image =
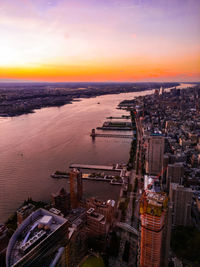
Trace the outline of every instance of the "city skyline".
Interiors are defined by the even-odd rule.
[[[34,265],[39,266],[79,266],[84,267],[91,262],[91,266],[118,266],[163,267],[188,264],[199,266],[200,212],[200,138],[199,134],[200,120],[200,84],[193,85],[172,83],[145,83],[134,85],[135,92],[128,93],[133,84],[94,84],[93,90],[99,93],[95,99],[89,90],[74,84],[70,86],[55,84],[22,84],[2,84],[1,99],[1,163],[1,174],[0,184],[2,188],[0,211],[0,244],[0,262],[7,267]],[[71,93],[73,96],[80,95],[87,98],[80,101],[68,101],[69,106],[61,100]],[[100,95],[108,92],[113,93],[107,96]],[[37,111],[30,111],[36,104]],[[49,105],[43,110],[44,102]],[[114,91],[110,91],[113,85]]]
[[[200,2],[196,0],[186,0],[164,1],[148,0],[102,1],[88,0],[84,1],[44,0],[25,0],[21,1],[7,0],[2,0],[0,4],[0,33],[1,37],[0,50],[0,81],[24,80],[29,81],[62,82],[75,81],[107,82],[114,81],[118,82],[163,81],[200,81],[200,39],[199,32],[200,20],[199,16],[200,8]]]

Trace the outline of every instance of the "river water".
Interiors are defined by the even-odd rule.
[[[126,163],[128,159],[131,139],[97,138],[93,142],[90,136],[91,129],[102,125],[106,117],[115,115],[128,114],[124,111],[118,110],[116,108],[120,101],[138,96],[152,93],[152,91],[141,92],[101,96],[94,98],[87,99],[57,108],[58,107],[45,108],[38,110],[34,113],[11,118],[0,118],[0,222],[5,221],[9,216],[26,198],[31,197],[35,200],[41,200],[49,202],[51,193],[59,191],[63,187],[69,191],[69,182],[63,179],[59,180],[50,178],[50,174],[57,170],[67,170],[71,163],[105,164],[120,163]],[[116,200],[119,193],[120,187],[110,185],[104,182],[84,181],[84,197],[95,196],[104,200],[111,198]],[[188,85],[182,85],[183,88]]]

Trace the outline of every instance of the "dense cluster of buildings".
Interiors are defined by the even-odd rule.
[[[200,221],[199,217],[200,205],[200,87],[195,87],[189,89],[179,90],[175,88],[170,91],[166,91],[162,88],[151,95],[140,97],[124,103],[128,110],[133,111],[135,123],[137,127],[137,144],[135,166],[134,170],[125,171],[126,181],[121,188],[120,199],[116,204],[114,200],[102,201],[95,198],[83,199],[83,193],[82,172],[77,169],[72,169],[69,175],[70,187],[69,193],[63,187],[59,192],[51,194],[51,205],[48,210],[42,209],[36,210],[34,205],[28,204],[20,208],[17,212],[17,229],[9,241],[6,258],[7,266],[77,266],[88,252],[88,249],[97,245],[99,250],[105,254],[109,243],[118,250],[118,254],[111,252],[119,260],[111,259],[110,266],[114,266],[167,267],[172,258],[170,251],[170,242],[172,229],[178,226],[193,226],[200,229]],[[0,249],[5,250],[8,242],[6,238],[7,229],[4,225],[0,225],[0,244],[4,244]]]
[[[182,90],[176,88],[168,92],[162,90],[156,90],[154,94],[135,99],[132,104],[136,106],[136,117],[139,126],[142,131],[141,146],[143,154],[142,160],[143,172],[147,174],[144,180],[144,191],[140,200],[141,237],[140,242],[140,266],[144,267],[155,266],[168,266],[169,254],[169,247],[171,231],[175,226],[194,226],[200,229],[199,220],[199,215],[197,211],[198,206],[200,183],[200,111],[199,107],[200,103],[200,87],[193,88]],[[190,217],[194,209],[196,216]]]
[[[81,98],[86,98],[93,97],[101,95],[118,93],[123,92],[130,92],[147,90],[153,88],[158,88],[161,84],[157,83],[139,83],[141,84],[127,83],[122,84],[110,83],[47,83],[49,84],[41,83],[0,83],[0,116],[14,116],[33,112],[35,109],[39,109],[43,107],[55,106],[59,106],[71,103],[74,99]],[[177,83],[162,83],[163,86],[170,87],[179,84]]]
[[[187,227],[188,226],[200,229],[200,218],[199,214],[200,210],[200,139],[200,86],[195,87],[182,90],[174,88],[173,90],[157,89],[154,94],[136,98],[136,99],[124,101],[120,106],[124,109],[130,110],[136,122],[137,128],[137,142],[136,173],[139,180],[141,194],[138,198],[140,205],[139,213],[140,223],[140,235],[138,239],[138,259],[137,266],[147,267],[152,266],[157,267],[168,266],[169,262],[174,266],[172,262],[173,258],[170,248],[170,241],[172,230],[179,226]]]
[[[8,245],[8,237],[5,250],[7,246],[6,259],[6,266],[77,266],[80,261],[87,255],[88,249],[88,245],[92,240],[96,240],[104,248],[106,239],[113,222],[114,216],[116,209],[115,200],[101,201],[94,198],[83,200],[82,197],[83,192],[82,177],[82,173],[77,169],[73,169],[70,173],[70,194],[63,187],[58,193],[50,195],[52,204],[46,209],[35,209],[34,204],[28,204],[17,210],[17,223],[18,227],[12,236]],[[1,230],[3,239],[5,234],[6,228],[2,224]]]

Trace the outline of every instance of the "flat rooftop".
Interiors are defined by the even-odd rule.
[[[62,225],[67,222],[67,220],[48,211],[43,209],[39,209],[31,214],[28,218],[26,218],[15,232],[10,240],[8,247],[6,256],[7,260],[7,266],[11,266],[18,262],[22,258],[30,252],[39,244],[45,240],[55,231]]]
[[[30,210],[32,210],[36,207],[32,204],[30,203],[26,205],[25,205],[19,209],[18,208],[17,213],[19,213],[23,215],[25,213]]]
[[[90,208],[87,212],[87,216],[90,217],[96,221],[99,221],[97,222],[103,221],[105,217],[103,217],[105,216],[99,213],[95,212],[95,209],[94,208]]]

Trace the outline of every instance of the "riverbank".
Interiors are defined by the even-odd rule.
[[[81,98],[87,98],[96,97],[101,95],[116,94],[133,92],[137,92],[154,89],[160,88],[162,86],[166,88],[179,85],[179,83],[111,83],[57,83],[53,84],[49,83],[9,83],[0,83],[0,117],[12,117],[21,115],[26,114],[33,113],[35,109],[39,109],[45,107],[57,107],[62,106],[67,104],[71,104]],[[100,102],[96,103],[100,105]]]
[[[0,144],[0,185],[1,189],[0,200],[0,222],[5,222],[10,215],[15,211],[24,200],[31,196],[34,200],[48,202],[50,198],[51,193],[57,193],[63,186],[69,193],[69,185],[67,179],[51,179],[49,176],[56,170],[67,170],[67,166],[74,162],[80,162],[84,164],[92,164],[109,165],[117,162],[121,163],[128,162],[131,139],[111,138],[96,138],[94,141],[90,136],[91,129],[103,124],[106,117],[115,116],[120,117],[128,114],[121,110],[116,110],[116,106],[125,99],[132,99],[138,96],[143,95],[152,94],[153,90],[136,93],[129,93],[101,96],[94,98],[88,98],[78,102],[74,102],[73,105],[65,105],[58,108],[52,107],[36,110],[35,113],[11,118],[0,118],[1,131]],[[84,194],[85,198],[94,196],[100,199],[105,200],[109,198],[117,200],[121,186],[112,186],[108,183],[97,181],[84,180]]]

